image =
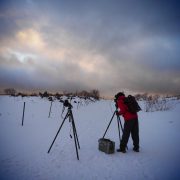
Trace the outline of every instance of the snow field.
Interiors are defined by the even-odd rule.
[[[49,154],[47,152],[52,142],[67,111],[65,110],[61,118],[62,104],[57,100],[53,102],[50,118],[48,118],[50,106],[50,101],[36,97],[25,97],[27,98],[16,97],[0,96],[0,142],[1,146],[0,151],[0,180],[9,180],[37,180],[64,179],[68,180],[75,179],[89,180],[114,179],[131,179],[135,180],[146,179],[180,179],[179,167],[180,161],[180,145],[179,141],[180,137],[180,123],[179,118],[180,106],[179,102],[171,111],[147,113],[142,110],[139,114],[140,138],[140,153],[136,153],[132,151],[132,140],[130,139],[128,145],[128,152],[124,154],[116,152],[114,154],[108,155],[98,150],[98,139],[102,137],[113,114],[114,110],[114,105],[113,101],[103,100],[78,107],[77,104],[73,103],[73,113],[81,149],[79,151],[79,161],[77,160],[74,142],[70,137],[72,133],[71,125],[67,119],[64,124]],[[119,145],[117,124],[115,116],[106,135],[106,137],[116,142],[116,149]],[[26,105],[24,120],[24,127],[21,126],[24,101]]]

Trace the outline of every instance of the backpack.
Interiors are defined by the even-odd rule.
[[[129,96],[125,98],[124,103],[127,105],[129,112],[134,113],[136,113],[140,111],[141,109],[141,108],[136,100],[134,96],[130,95],[127,95]]]

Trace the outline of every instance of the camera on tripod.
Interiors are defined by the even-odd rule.
[[[117,103],[118,97],[117,93],[114,97],[114,102]]]
[[[119,96],[115,95],[114,99],[116,110],[118,107],[118,103],[117,105],[118,97]]]
[[[119,96],[124,95],[124,94],[120,92],[118,93],[114,96],[114,100],[116,109],[113,114],[111,119],[108,125],[102,138],[100,138],[98,142],[99,142],[99,150],[104,152],[108,154],[110,154],[114,153],[115,143],[116,142],[114,142],[109,139],[104,138],[106,134],[108,129],[109,129],[111,123],[115,115],[116,115],[117,119],[118,128],[119,138],[119,143],[121,143],[121,136],[120,131],[124,132],[123,131],[123,129],[120,117],[118,111],[118,102],[117,104]]]
[[[72,108],[73,107],[69,102],[67,99],[63,102],[63,106],[65,107]]]
[[[62,114],[64,111],[66,106],[67,108],[68,106],[67,112],[58,130],[58,132],[57,132],[53,141],[51,144],[49,149],[48,152],[49,153],[59,133],[66,119],[69,118],[69,122],[71,122],[72,126],[74,139],[76,151],[77,159],[79,160],[78,148],[79,150],[80,148],[80,146],[77,133],[76,129],[73,115],[72,111],[72,107],[73,107],[70,102],[66,99],[65,101],[62,100],[59,102],[63,103],[63,110]]]

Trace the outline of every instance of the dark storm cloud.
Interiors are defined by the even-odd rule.
[[[179,51],[180,43],[180,14],[179,10],[180,6],[180,2],[173,0],[169,1],[165,0],[156,1],[152,0],[135,1],[131,0],[101,0],[91,1],[77,0],[79,1],[69,0],[64,1],[54,0],[50,1],[44,0],[32,1],[34,0],[21,1],[1,1],[0,6],[1,11],[0,16],[0,20],[3,25],[0,29],[0,38],[4,47],[11,48],[10,44],[15,41],[15,34],[21,31],[21,35],[31,32],[33,37],[42,40],[43,45],[39,52],[34,51],[29,53],[36,53],[38,58],[33,60],[34,64],[29,66],[21,64],[22,69],[17,72],[17,76],[22,73],[24,76],[28,71],[28,78],[22,79],[22,84],[29,81],[27,87],[34,88],[41,86],[42,88],[75,90],[97,88],[107,94],[111,94],[121,89],[129,90],[138,92],[177,93],[180,86],[180,64],[179,60],[180,56]],[[16,70],[7,68],[11,66],[5,60],[3,64],[7,64],[6,69],[1,66],[1,81],[11,82],[12,77],[16,77]],[[22,46],[15,50],[26,52],[28,50]],[[93,61],[91,69],[86,66]],[[37,31],[26,31],[29,28]],[[59,52],[62,56],[56,56]],[[20,57],[16,57],[17,63]],[[65,54],[60,52],[65,50]]]
[[[90,26],[86,27],[82,24],[86,25],[86,20],[88,20],[87,25],[91,19],[92,21],[92,25],[95,23],[95,28],[100,27],[96,30],[101,30],[105,27],[104,31],[117,29],[120,33],[122,27],[122,31],[123,30],[131,27],[136,28],[136,24],[142,28],[142,33],[144,29],[144,34],[155,35],[160,35],[167,34],[171,33],[179,35],[180,26],[179,19],[180,16],[179,11],[180,3],[177,1],[151,1],[147,0],[141,1],[117,1],[112,0],[113,1],[100,0],[102,1],[57,1],[52,4],[50,0],[48,4],[52,13],[53,13],[55,7],[56,9],[55,13],[58,20],[62,20],[61,17],[69,21],[66,26],[74,26],[80,30],[86,29],[87,31]],[[78,26],[81,24],[83,26]],[[47,8],[46,6],[43,8]],[[93,25],[91,28],[93,29]]]
[[[177,67],[179,57],[177,52],[179,44],[180,34],[180,23],[179,19],[180,17],[179,8],[180,3],[177,1],[139,1],[135,3],[134,1],[88,1],[90,2],[80,1],[76,2],[72,1],[66,1],[61,4],[61,0],[55,3],[57,11],[55,12],[57,20],[56,22],[64,25],[68,29],[81,39],[84,39],[86,46],[95,51],[102,53],[106,53],[112,57],[111,61],[118,59],[118,62],[123,56],[131,58],[127,55],[132,53],[132,56],[136,56],[144,61],[146,60],[156,67],[169,66],[170,61]],[[139,52],[139,54],[131,52],[132,44],[136,45],[140,40],[146,41],[152,43],[153,46],[147,46]],[[169,50],[161,45],[169,43],[171,49]],[[170,55],[168,59],[163,61],[165,58],[164,52]],[[49,2],[49,6],[52,8]],[[157,47],[155,46],[157,41]]]

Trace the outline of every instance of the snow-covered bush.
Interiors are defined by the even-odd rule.
[[[162,111],[166,111],[171,109],[172,108],[172,104],[170,104],[167,98],[158,96],[159,95],[154,95],[156,96],[148,96],[145,101],[145,111],[147,112]]]

